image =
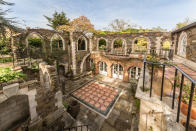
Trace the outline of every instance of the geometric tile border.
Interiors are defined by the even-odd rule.
[[[73,92],[70,95],[80,102],[84,104],[97,112],[102,114],[102,115],[106,117],[110,111],[112,107],[117,99],[121,91],[121,90],[110,86],[97,81],[92,81],[88,83],[77,89]]]

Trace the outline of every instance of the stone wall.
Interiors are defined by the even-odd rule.
[[[149,46],[150,49],[156,49],[158,54],[159,54],[159,51],[157,50],[160,50],[162,45],[165,40],[171,40],[171,34],[166,32],[165,33],[161,32],[148,32],[144,33],[130,33],[118,34],[102,35],[95,35],[93,39],[93,49],[94,51],[98,50],[98,44],[100,39],[105,39],[107,44],[107,48],[108,50],[112,50],[112,46],[114,41],[117,39],[121,39],[125,40],[126,44],[127,52],[132,52],[132,46],[136,38],[141,37],[142,37],[146,38],[149,42],[150,45]]]
[[[28,96],[26,95],[17,95],[9,98],[1,103],[0,104],[0,127],[1,131],[5,131],[11,128],[12,128],[21,122],[25,121],[30,115],[29,110],[29,105]]]
[[[137,59],[131,58],[124,59],[118,58],[119,57],[113,59],[113,58],[105,56],[104,56],[100,53],[92,53],[91,55],[91,59],[93,59],[93,61],[95,64],[96,74],[99,74],[99,62],[101,62],[101,61],[106,63],[107,65],[107,75],[108,77],[112,77],[112,65],[114,64],[118,64],[122,65],[123,69],[123,81],[128,82],[129,80],[129,70],[130,68],[135,66],[141,68],[143,63],[143,59],[139,59],[139,56]]]
[[[172,39],[173,43],[175,46],[175,54],[179,56],[178,54],[178,50],[180,42],[180,37],[182,34],[186,34],[187,36],[187,41],[186,52],[186,56],[184,58],[194,62],[196,62],[196,26],[192,26],[194,27],[191,27],[187,29],[182,30],[175,32],[172,33]]]

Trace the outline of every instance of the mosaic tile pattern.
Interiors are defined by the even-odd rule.
[[[121,90],[103,84],[96,81],[94,81],[87,83],[87,84],[73,92],[71,95],[78,100],[91,108],[97,111],[103,115],[106,116],[110,110],[119,95],[120,91]]]

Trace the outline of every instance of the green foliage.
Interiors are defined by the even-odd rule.
[[[99,49],[101,50],[105,50],[106,48],[106,41],[104,39],[100,39],[102,40],[99,40]]]
[[[68,102],[63,101],[63,104],[66,109],[68,108],[69,104],[66,103]]]
[[[63,47],[63,43],[61,39],[60,38],[56,38],[52,40],[52,48],[58,48],[58,47],[62,49]]]
[[[96,67],[94,63],[91,63],[91,70],[94,74],[95,73]]]
[[[15,23],[15,22],[13,18],[12,19],[10,18],[5,17],[10,10],[7,10],[7,7],[4,6],[11,6],[15,4],[8,2],[7,2],[3,0],[0,0],[0,37],[6,38],[7,29],[10,29],[16,31],[19,29],[14,25]]]
[[[185,26],[186,26],[191,23],[191,20],[188,18],[187,18],[182,22],[180,22],[176,24],[176,28],[174,29],[179,29]]]
[[[0,58],[0,63],[5,63],[14,61],[13,60],[13,58],[11,57],[8,57],[4,58]]]
[[[64,25],[68,25],[68,24],[70,20],[71,19],[67,18],[66,13],[63,12],[59,13],[55,11],[52,18],[51,18],[47,16],[43,16],[48,20],[49,24],[46,24],[51,27],[55,30],[56,30],[58,26]]]
[[[140,100],[139,99],[135,99],[136,107],[138,112],[140,109]]]
[[[4,82],[8,82],[12,80],[17,80],[26,78],[26,75],[20,72],[13,71],[9,68],[0,68],[0,83]]]
[[[183,93],[184,93],[182,97],[182,101],[186,103],[187,104],[189,103],[191,88],[192,87],[188,84],[184,84],[183,89]],[[193,101],[196,101],[196,94],[194,94],[193,99]],[[196,88],[196,87],[195,86],[195,88]]]
[[[11,49],[10,40],[9,38],[1,38],[0,41],[0,54],[5,55],[6,54],[10,54],[11,53]]]
[[[42,39],[38,37],[32,37],[28,39],[29,46],[32,47],[36,47],[37,48],[42,47]]]
[[[165,50],[169,50],[170,48],[170,42],[169,41],[165,41],[163,44],[163,49]]]
[[[114,46],[113,44],[114,48],[122,48],[123,44],[123,40],[121,39],[116,40],[114,42]]]

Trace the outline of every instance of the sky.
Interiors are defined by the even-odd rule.
[[[59,12],[64,11],[70,19],[73,19],[83,15],[90,19],[92,24],[94,24],[96,29],[103,29],[108,26],[111,21],[117,18],[119,19],[123,19],[131,24],[136,24],[145,28],[150,28],[160,26],[163,28],[170,30],[175,28],[176,23],[184,21],[184,19],[189,18],[195,21],[196,19],[196,0],[5,0],[7,1],[15,3],[15,5],[9,8],[13,11],[8,14],[8,17],[15,17],[22,27],[28,26],[32,28],[49,28],[46,24],[48,23],[44,16],[45,15],[51,17],[55,11]]]

